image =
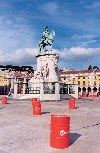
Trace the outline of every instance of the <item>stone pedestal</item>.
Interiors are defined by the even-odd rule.
[[[38,73],[35,75],[41,78],[42,77],[44,81],[53,82],[58,81],[58,61],[59,55],[56,53],[52,51],[46,51],[46,52],[38,54],[36,57],[37,57],[37,68],[36,72]]]
[[[34,76],[29,82],[31,87],[35,89],[35,88],[39,88],[40,90],[40,100],[60,100],[59,87],[59,83],[58,79],[59,81],[58,66],[58,62],[59,56],[55,51],[54,53],[51,49],[50,51],[47,50],[44,52],[39,53],[36,57],[37,57],[37,69],[34,74]],[[44,93],[44,88],[43,84],[46,83],[50,84],[49,85],[49,90],[51,87],[51,91],[53,87],[52,84],[53,82],[55,85],[55,93]]]

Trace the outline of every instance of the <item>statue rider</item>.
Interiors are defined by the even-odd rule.
[[[40,41],[39,42],[39,47],[40,51],[39,49],[40,53],[43,49],[44,52],[44,49],[47,45],[52,46],[53,42],[53,37],[55,36],[55,32],[53,30],[52,33],[49,33],[48,30],[48,26],[46,26],[45,28],[45,32],[44,30],[43,35]]]
[[[43,35],[40,41],[39,42],[39,43],[40,53],[42,49],[44,49],[45,46],[43,46],[47,44],[49,32],[48,31],[48,27],[46,25],[45,30],[43,33]]]
[[[47,42],[48,37],[49,33],[48,30],[48,26],[45,27],[45,32],[44,30],[43,35],[45,42]]]

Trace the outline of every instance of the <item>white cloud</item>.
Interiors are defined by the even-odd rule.
[[[85,48],[75,47],[71,47],[73,48],[68,48],[70,49],[66,48],[62,51],[58,53],[60,53],[60,57],[66,60],[70,59],[77,60],[77,62],[81,60],[88,61],[90,59],[91,61],[91,58],[95,58],[95,56],[100,56],[100,48]]]
[[[78,63],[83,62],[84,62],[85,67],[86,66],[90,64],[88,63],[93,64],[93,61],[98,61],[96,62],[100,65],[99,61],[98,60],[100,57],[100,48],[85,48],[77,47],[73,47],[71,48],[66,48],[63,50],[59,50],[55,49],[53,50],[57,52],[58,54],[59,52],[59,69],[60,67],[64,68],[65,66],[69,67],[67,66],[74,68],[72,67],[77,67]],[[36,68],[36,58],[35,56],[37,55],[39,48],[25,48],[17,50],[14,52],[10,53],[6,53],[2,50],[0,50],[0,64],[5,65],[20,65],[18,66],[26,65],[30,65],[34,67],[32,68]]]
[[[1,50],[0,53],[0,64],[5,65],[9,65],[7,64],[14,65],[35,65],[36,63],[36,58],[35,57],[38,51],[38,48],[24,48],[26,49],[21,49],[14,51],[16,52],[9,53],[5,53],[5,52]]]

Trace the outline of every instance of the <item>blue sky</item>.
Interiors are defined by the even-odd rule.
[[[35,56],[38,51],[38,43],[42,35],[45,26],[49,26],[49,31],[54,30],[56,34],[54,42],[53,47],[60,55],[59,62],[59,68],[65,68],[72,69],[70,68],[79,69],[87,69],[89,65],[96,65],[100,68],[100,0],[0,0],[0,65],[5,65],[9,64],[16,65],[32,65],[35,69],[36,65],[36,60]]]

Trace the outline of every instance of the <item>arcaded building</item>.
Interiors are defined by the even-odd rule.
[[[93,69],[91,70],[77,70],[79,71],[75,70],[64,70],[60,71],[60,77],[62,82],[73,84],[78,84],[78,94],[82,96],[90,97],[93,96],[99,96],[100,94],[100,69]]]

